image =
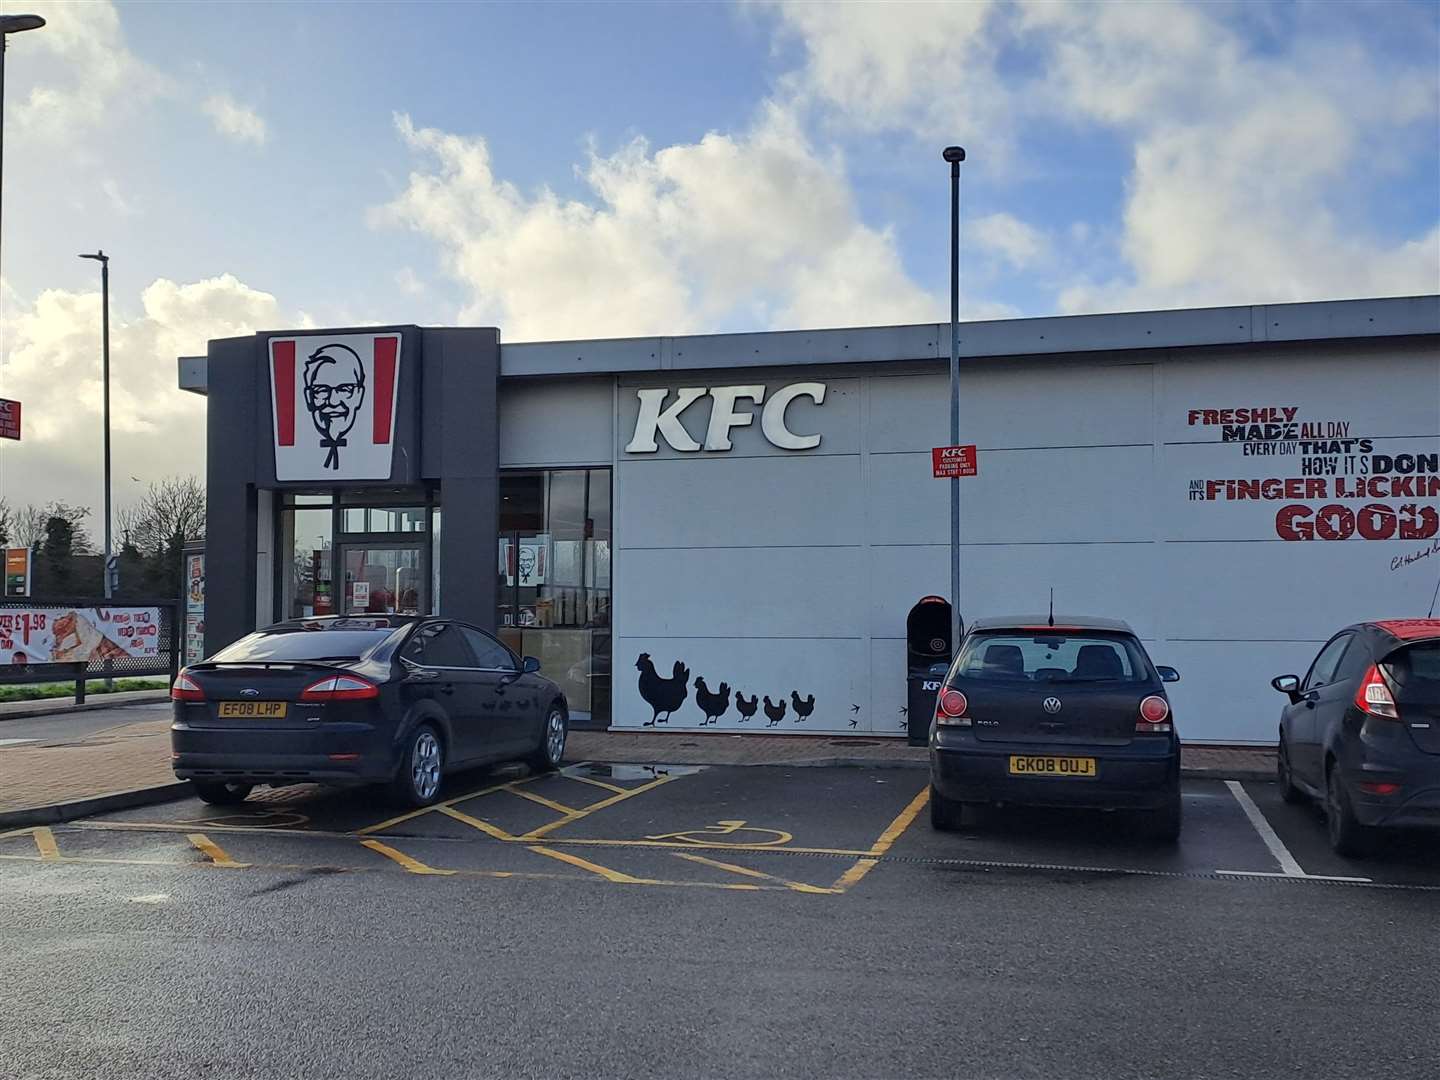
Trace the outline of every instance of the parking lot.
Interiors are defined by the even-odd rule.
[[[872,875],[907,875],[929,870],[1047,874],[1059,871],[1227,880],[1290,879],[1317,884],[1440,889],[1440,844],[1424,834],[1399,834],[1363,863],[1331,854],[1317,807],[1283,805],[1271,783],[1192,779],[1184,784],[1185,832],[1178,847],[1149,843],[1122,814],[996,809],[975,815],[962,833],[939,834],[928,826],[926,775],[916,770],[606,765],[581,762],[553,775],[532,776],[522,769],[457,777],[438,806],[396,814],[369,793],[333,792],[309,786],[263,791],[239,808],[212,807],[194,799],[46,828],[18,830],[0,838],[0,859],[95,864],[176,864],[223,871],[400,872],[424,878],[554,879],[586,885],[706,889],[737,893],[783,891],[833,898],[862,887]]]

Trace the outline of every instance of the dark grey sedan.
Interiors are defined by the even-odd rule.
[[[1288,803],[1311,797],[1324,802],[1331,846],[1340,855],[1365,855],[1381,827],[1440,827],[1440,619],[1410,619],[1359,623],[1341,630],[1322,648],[1303,679],[1293,674],[1276,677],[1271,684],[1289,698],[1280,720],[1278,766],[1280,791]]]
[[[568,730],[568,707],[561,688],[540,674],[535,658],[519,658],[487,632],[454,620],[386,615],[317,618],[287,621],[249,635],[180,673],[173,686],[172,758],[176,777],[192,780],[200,797],[216,804],[242,802],[256,784],[279,786],[308,782],[342,786],[385,784],[400,804],[419,806],[435,802],[447,770],[518,758],[538,770],[556,769],[563,757]]]

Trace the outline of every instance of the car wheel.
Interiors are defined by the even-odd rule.
[[[1281,798],[1287,804],[1298,804],[1305,800],[1305,795],[1294,783],[1287,745],[1283,733],[1280,737],[1277,755],[1277,781]]]
[[[1369,854],[1373,845],[1374,831],[1361,824],[1356,817],[1340,777],[1338,766],[1332,764],[1327,773],[1327,786],[1325,808],[1330,846],[1337,854],[1359,859]]]
[[[396,802],[403,806],[420,807],[433,804],[438,798],[444,768],[444,747],[435,729],[427,724],[422,724],[413,731],[405,742],[396,774],[392,783],[392,794]]]
[[[212,805],[236,805],[244,802],[252,791],[253,785],[249,784],[194,780],[193,785],[197,795],[205,802]]]
[[[936,830],[947,832],[960,830],[963,826],[964,805],[957,801],[946,798],[940,794],[932,783],[930,789],[929,798],[931,826]]]
[[[1183,819],[1183,804],[1180,790],[1178,784],[1162,806],[1152,812],[1147,821],[1149,835],[1158,844],[1174,844],[1178,842],[1182,831]]]
[[[556,770],[562,761],[568,734],[568,723],[563,709],[558,705],[552,705],[547,715],[540,744],[526,761],[534,772],[548,772]]]

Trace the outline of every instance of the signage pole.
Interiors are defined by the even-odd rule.
[[[111,448],[110,392],[110,343],[108,277],[108,257],[101,260],[102,270],[102,364],[104,432],[104,595],[107,600],[112,599],[115,573],[112,565]]]
[[[950,446],[959,445],[959,216],[960,163],[965,160],[965,150],[953,145],[943,150],[943,157],[950,165],[951,192],[950,253],[950,311],[951,315],[949,377],[950,415]],[[958,653],[961,626],[960,587],[960,493],[958,476],[950,478],[951,613],[951,659]]]

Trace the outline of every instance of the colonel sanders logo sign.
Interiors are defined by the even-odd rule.
[[[271,339],[269,344],[274,407],[276,480],[307,480],[390,479],[401,343],[398,333],[372,335],[332,335]]]

